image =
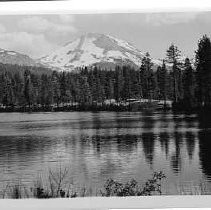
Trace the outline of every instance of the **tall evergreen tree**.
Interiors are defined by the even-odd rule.
[[[14,90],[12,82],[12,78],[9,76],[8,72],[5,71],[3,77],[3,96],[2,103],[6,106],[13,106],[15,101],[14,94]]]
[[[64,71],[61,73],[60,80],[60,93],[61,91],[60,97],[61,95],[60,99],[63,104],[63,105],[68,101],[67,90],[67,82],[66,73]]]
[[[143,92],[143,97],[145,98],[152,99],[155,87],[155,79],[154,74],[152,69],[153,63],[151,61],[150,54],[148,53],[147,52],[145,56],[142,60],[142,62],[140,70],[141,84]]]
[[[195,81],[194,72],[189,59],[187,58],[186,57],[184,66],[183,81],[183,86],[184,94],[183,99],[184,105],[188,108],[193,108],[195,105]]]
[[[51,76],[52,90],[53,100],[55,104],[56,102],[57,108],[60,102],[61,96],[60,84],[59,81],[59,76],[57,72],[55,71],[54,70]]]
[[[26,103],[29,107],[30,108],[32,104],[33,94],[33,88],[31,80],[31,74],[29,70],[26,70],[24,73],[24,95],[26,102]]]
[[[197,85],[197,97],[199,105],[200,106],[202,106],[211,107],[211,45],[210,38],[209,38],[205,35],[199,40],[198,47],[198,48],[196,52],[196,65]]]
[[[107,99],[114,99],[114,79],[112,70],[111,70],[107,72],[106,77],[105,90],[105,94]]]
[[[80,104],[84,106],[86,105],[90,105],[92,101],[92,97],[91,93],[90,88],[87,77],[85,76],[81,76],[80,79],[80,85],[79,100]]]
[[[115,98],[117,102],[120,102],[122,100],[122,96],[124,84],[124,80],[122,68],[120,66],[116,66],[115,71]]]
[[[180,85],[181,87],[180,79],[181,81],[181,71],[180,67],[181,65],[179,61],[179,59],[181,55],[181,53],[177,47],[173,44],[171,44],[167,51],[167,62],[171,64],[172,66],[173,85],[173,87],[174,95],[173,93],[174,101],[174,102],[178,102],[181,96],[179,90],[181,89]]]
[[[165,104],[166,103],[167,97],[167,71],[165,63],[165,61],[163,61],[162,67],[158,67],[157,72],[157,78],[159,93],[162,100],[164,100]]]
[[[124,80],[124,84],[123,88],[124,90],[122,95],[124,100],[131,98],[133,94],[132,93],[132,80],[131,82],[132,76],[132,72],[130,68],[130,66],[123,66],[123,72]]]

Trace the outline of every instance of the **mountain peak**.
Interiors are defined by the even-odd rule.
[[[96,33],[87,33],[83,35],[68,43],[56,51],[51,54],[44,57],[39,60],[43,64],[56,69],[70,71],[76,68],[81,67],[96,65],[109,68],[115,67],[115,65],[130,65],[135,67],[139,67],[144,56],[144,54],[139,50],[132,45],[125,41],[114,37],[109,35],[102,34]]]

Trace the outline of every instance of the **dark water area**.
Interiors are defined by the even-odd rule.
[[[68,179],[77,187],[83,187],[85,186],[94,192],[101,187],[109,177],[119,181],[125,182],[133,178],[142,184],[150,177],[153,172],[162,170],[167,178],[163,183],[162,190],[164,194],[191,194],[200,191],[203,186],[203,193],[211,194],[211,117],[208,115],[201,116],[196,114],[174,114],[171,112],[158,112],[85,112],[27,113],[0,113],[0,187],[4,187],[8,183],[19,181],[30,187],[40,175],[47,176],[49,169],[56,170],[61,166],[69,169],[69,175]]]

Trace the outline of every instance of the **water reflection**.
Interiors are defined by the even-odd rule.
[[[169,154],[169,147],[170,137],[169,133],[165,132],[161,132],[159,136],[159,139],[162,151],[165,153],[166,158],[168,158]]]
[[[189,157],[190,162],[192,160],[195,147],[195,134],[191,132],[186,132],[185,134],[185,138],[187,150],[187,153]]]
[[[175,131],[173,135],[175,150],[173,154],[171,156],[171,165],[173,170],[176,174],[180,172],[181,170],[181,155],[180,150],[182,146],[182,134],[178,132],[177,133],[177,128],[175,128]],[[179,125],[174,126],[176,127]]]
[[[141,142],[142,140],[143,150],[144,154],[147,162],[151,165],[153,163],[154,153],[155,137],[153,134],[154,133],[143,133],[142,135]]]
[[[70,112],[72,113],[24,114],[2,114],[0,121],[1,126],[0,129],[0,181],[3,182],[21,177],[26,183],[31,182],[38,172],[47,173],[48,168],[55,168],[58,162],[71,168],[71,176],[76,183],[85,184],[96,188],[103,185],[104,181],[108,178],[113,178],[125,181],[131,178],[135,178],[139,181],[146,180],[154,170],[163,170],[168,178],[167,187],[169,192],[173,194],[178,193],[171,187],[178,184],[196,183],[200,184],[201,180],[209,181],[211,177],[211,161],[209,157],[211,150],[211,120],[206,117],[194,115],[190,115],[174,114],[170,112],[156,112],[152,113],[130,112],[115,113],[111,112]]]
[[[208,114],[204,114],[204,113],[198,116],[199,122],[199,126],[201,129],[198,135],[199,141],[199,149],[200,147],[199,153],[201,165],[202,170],[205,175],[209,178],[211,178],[211,160],[210,156],[211,152],[211,116]]]

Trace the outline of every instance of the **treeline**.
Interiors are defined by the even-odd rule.
[[[43,107],[72,105],[76,104],[83,107],[104,105],[106,100],[115,99],[116,104],[124,102],[128,99],[135,98],[135,99],[146,98],[144,99],[172,100],[175,109],[195,109],[207,107],[211,107],[211,44],[210,40],[207,36],[203,36],[199,41],[195,59],[195,65],[192,64],[188,58],[182,61],[180,52],[176,46],[172,44],[167,51],[166,56],[161,65],[155,71],[149,53],[146,54],[142,61],[142,64],[138,70],[130,66],[116,66],[115,70],[105,69],[100,69],[98,66],[91,69],[83,68],[78,71],[66,72],[58,72],[54,71],[50,72],[46,69],[39,67],[28,67],[0,64],[0,104],[5,107],[29,107],[38,106]]]
[[[0,78],[0,103],[7,107],[20,106],[25,106],[30,107],[38,105],[42,107],[48,107],[52,105],[58,106],[62,105],[64,106],[68,104],[71,105],[78,104],[82,107],[101,105],[107,100],[109,104],[110,100],[115,99],[117,105],[129,99],[134,98],[138,99],[142,98],[155,99],[172,99],[172,77],[171,72],[168,72],[164,63],[162,67],[159,67],[157,72],[147,68],[151,61],[149,57],[145,57],[140,72],[129,66],[116,66],[115,70],[102,69],[95,67],[92,69],[83,68],[78,72],[59,72],[53,71],[52,74],[38,74],[33,72],[28,69],[24,71],[16,71],[16,66],[10,66],[7,71],[1,71]]]

